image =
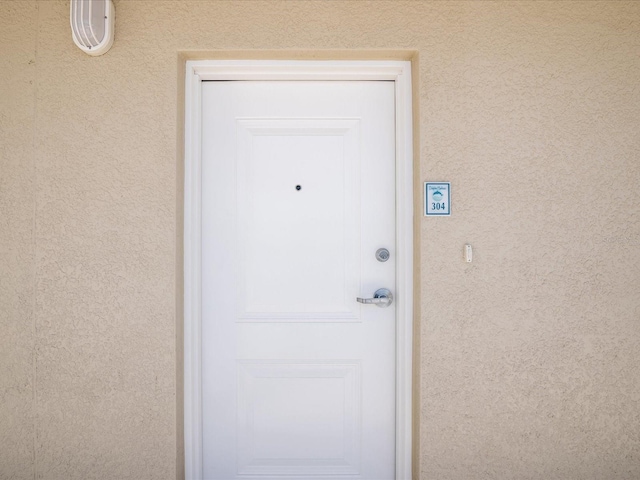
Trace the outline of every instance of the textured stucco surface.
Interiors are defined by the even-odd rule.
[[[24,17],[35,19],[37,13],[35,1],[3,5],[0,15],[0,411],[0,478],[22,479],[34,477],[34,407],[35,382],[34,359],[35,354],[34,315],[34,244],[33,240],[34,218],[34,138],[35,76],[36,22],[26,23]]]
[[[69,34],[68,1],[0,1],[0,479],[169,479],[180,470],[179,371],[180,210],[179,52],[269,50],[281,57],[314,57],[309,51],[327,49],[347,58],[351,49],[416,51],[417,180],[451,180],[454,212],[450,218],[418,218],[418,334],[417,476],[422,479],[640,479],[640,109],[640,2],[244,1],[166,1],[116,0],[116,42],[106,56],[89,58],[74,46]],[[462,263],[462,245],[468,242],[474,246],[474,263]]]

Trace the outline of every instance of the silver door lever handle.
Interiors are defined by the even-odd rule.
[[[373,298],[363,298],[357,297],[357,302],[364,304],[374,304],[381,308],[385,308],[391,305],[393,301],[393,296],[390,290],[382,288],[375,291]]]

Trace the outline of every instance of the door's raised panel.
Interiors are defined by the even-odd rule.
[[[359,119],[238,119],[237,124],[237,236],[241,254],[238,273],[237,321],[312,321],[316,320],[359,321],[360,307],[353,301],[359,291],[360,251]]]
[[[360,473],[360,454],[361,386],[359,362],[300,363],[265,361],[241,361],[237,363],[238,373],[238,475],[325,475],[356,475]]]

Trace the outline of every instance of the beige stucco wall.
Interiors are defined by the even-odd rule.
[[[117,0],[116,44],[105,56],[91,59],[73,45],[68,24],[68,1],[2,0],[0,4],[0,479],[172,479],[180,470],[180,305],[181,162],[179,52],[269,50],[281,57],[313,57],[312,50],[333,50],[332,56],[355,56],[344,50],[374,50],[373,57],[416,56],[417,180],[452,181],[453,215],[449,218],[417,218],[420,310],[417,315],[417,470],[420,479],[640,479],[640,43],[640,2],[563,2],[165,1]],[[474,245],[474,263],[462,262],[462,245]]]

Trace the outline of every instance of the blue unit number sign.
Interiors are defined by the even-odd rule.
[[[446,216],[450,215],[450,205],[451,201],[450,190],[450,183],[446,182],[425,182],[425,211],[424,216]]]

